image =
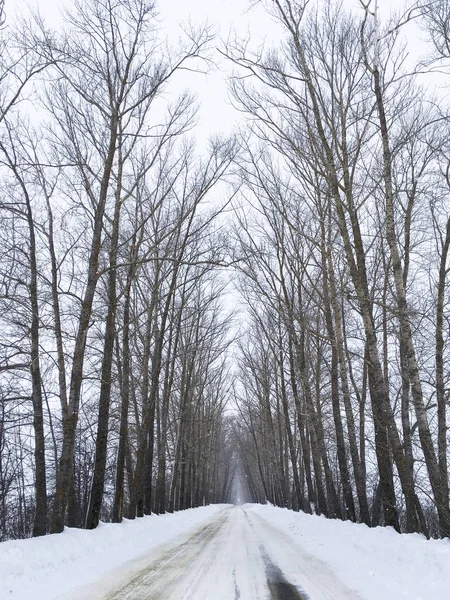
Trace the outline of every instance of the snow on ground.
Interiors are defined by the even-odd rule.
[[[156,547],[171,541],[179,535],[195,529],[207,522],[224,509],[225,505],[213,505],[169,514],[148,516],[134,520],[124,520],[122,524],[101,524],[96,530],[90,531],[68,528],[61,534],[56,534],[39,538],[6,542],[0,543],[0,600],[52,600],[80,586],[89,584],[108,572]]]
[[[365,600],[448,600],[450,596],[450,540],[427,540],[419,534],[398,534],[391,528],[379,528],[371,529],[365,525],[326,519],[322,517],[313,516],[267,505],[246,505],[245,509],[249,509],[275,525],[306,551],[328,564],[341,581],[351,588],[358,591]],[[291,574],[284,572],[288,579]]]
[[[260,600],[277,597],[268,591],[285,580],[311,600],[361,599],[366,600],[448,600],[450,596],[450,540],[428,541],[418,534],[400,535],[391,529],[382,528],[370,529],[365,526],[307,515],[265,505],[246,505],[234,508],[228,505],[215,505],[166,515],[146,517],[118,525],[103,524],[95,531],[66,529],[63,534],[28,540],[3,542],[0,546],[0,600],[54,600],[62,598],[73,600],[164,598],[198,600]]]

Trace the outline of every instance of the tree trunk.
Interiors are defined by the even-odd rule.
[[[30,283],[29,287],[32,316],[30,331],[31,335],[31,366],[33,417],[33,423],[35,438],[34,450],[35,462],[35,488],[36,508],[33,532],[33,537],[45,535],[46,531],[47,508],[45,442],[43,411],[42,383],[40,366],[39,315],[37,277],[36,242],[34,224],[29,197],[25,190],[25,196],[27,208],[27,216],[30,238]]]
[[[322,270],[322,278],[325,322],[331,346],[331,397],[332,401],[333,417],[335,425],[338,461],[344,495],[347,520],[356,521],[353,495],[349,475],[340,405],[339,390],[338,354],[337,343],[333,322],[330,296],[327,254],[332,250],[326,248],[325,220],[322,214],[321,223],[321,248]]]
[[[123,330],[122,339],[123,357],[121,395],[121,406],[119,436],[119,444],[117,457],[115,490],[113,506],[112,521],[116,523],[122,522],[124,502],[124,485],[125,465],[128,431],[128,417],[130,397],[130,318],[131,288],[135,267],[135,239],[134,237],[130,253],[130,264],[128,269],[127,278],[124,294]]]
[[[392,179],[392,159],[389,144],[389,136],[379,73],[377,65],[372,71],[379,118],[383,150],[383,175],[385,187],[386,213],[386,237],[390,250],[396,293],[396,297],[399,315],[401,342],[406,354],[413,402],[416,414],[419,436],[438,513],[441,533],[445,537],[450,537],[450,516],[448,478],[442,476],[434,448],[424,403],[422,388],[408,312],[408,307],[398,246],[395,229],[395,218]]]
[[[444,348],[443,327],[444,319],[445,291],[446,277],[448,273],[447,262],[450,244],[450,217],[447,221],[445,238],[442,247],[440,262],[436,311],[435,355],[436,369],[436,394],[438,418],[438,447],[439,467],[441,474],[443,492],[443,496],[447,497],[449,492],[448,487],[447,442],[446,406],[444,376],[444,359],[443,354]]]
[[[117,255],[119,235],[121,203],[121,184],[123,163],[119,144],[119,169],[117,180],[113,226],[110,244],[107,300],[108,298],[108,307],[105,327],[103,355],[96,441],[95,461],[88,513],[86,520],[86,529],[95,529],[99,523],[104,491],[104,484],[107,455],[107,444],[109,429],[109,417],[111,397],[112,369],[114,350],[116,316],[117,310],[117,294],[116,290],[117,270]]]
[[[103,219],[117,142],[118,117],[113,114],[110,120],[110,136],[107,156],[102,178],[98,202],[94,217],[94,229],[89,258],[88,276],[80,313],[78,327],[73,355],[67,416],[63,420],[63,445],[56,482],[56,488],[52,514],[51,533],[60,533],[64,528],[65,517],[67,506],[69,485],[73,462],[73,456],[78,415],[83,377],[83,370],[87,337],[95,291],[97,284],[98,267],[103,227]]]

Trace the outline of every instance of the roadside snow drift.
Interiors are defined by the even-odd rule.
[[[270,568],[305,592],[309,600],[334,600],[341,598],[372,600],[448,600],[450,596],[450,541],[428,541],[418,534],[400,535],[390,529],[382,528],[370,529],[365,526],[307,515],[265,505],[249,505],[233,508],[229,505],[216,505],[158,516],[154,515],[116,525],[104,524],[94,531],[67,529],[62,534],[27,540],[0,543],[0,599],[23,600],[92,600],[97,597],[145,598],[149,595],[134,596],[133,588],[127,596],[110,594],[109,589],[120,590],[123,583],[149,572],[157,557],[172,556],[174,571],[171,562],[159,561],[158,583],[164,598],[170,583],[164,574],[172,572],[172,587],[187,577],[196,581],[183,598],[217,600],[264,600],[268,593],[265,576],[267,558],[271,560]],[[85,586],[94,591],[87,593],[79,591]]]
[[[97,529],[90,531],[70,528],[66,528],[62,534],[56,534],[38,538],[0,543],[0,600],[52,600],[77,588],[97,580],[110,571],[162,544],[169,542],[177,536],[196,528],[207,522],[227,505],[212,505],[163,515],[154,515],[132,520],[125,520],[120,524],[101,524]]]
[[[391,528],[379,528],[371,529],[365,525],[332,520],[265,505],[246,505],[245,509],[250,509],[276,526],[290,537],[307,552],[328,564],[341,581],[353,589],[358,591],[365,600],[448,600],[450,596],[450,540],[429,540],[418,534],[398,534]]]

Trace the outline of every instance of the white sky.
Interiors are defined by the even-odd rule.
[[[265,40],[269,46],[277,39],[277,27],[272,19],[261,6],[251,6],[251,0],[157,0],[162,22],[170,38],[176,41],[180,33],[179,24],[190,20],[193,23],[202,23],[206,20],[216,25],[219,38],[227,39],[231,30],[235,29],[244,36],[250,34],[252,45],[256,46]],[[228,97],[227,80],[233,68],[218,53],[216,57],[219,69],[206,75],[188,73],[182,82],[180,92],[185,86],[196,93],[201,105],[198,117],[199,122],[195,132],[199,150],[209,136],[219,133],[228,134],[243,119],[242,115],[233,108]],[[64,4],[70,4],[72,0],[6,0],[7,16],[17,10],[25,14],[33,7],[37,7],[50,24],[55,27],[62,22],[60,10]],[[381,19],[387,18],[392,11],[401,12],[406,0],[378,0]],[[425,52],[424,43],[414,38],[424,36],[417,28],[413,26],[412,33],[408,32],[409,40],[413,42],[411,46],[416,58]],[[240,302],[237,295],[231,291],[227,296],[226,306],[228,310],[238,309]],[[344,5],[350,9],[359,9],[359,0],[342,0]]]
[[[207,20],[215,25],[221,39],[226,39],[233,28],[244,35],[250,32],[252,44],[256,45],[265,39],[269,45],[276,35],[277,28],[272,19],[261,6],[250,6],[256,3],[249,0],[156,0],[163,25],[170,37],[177,39],[179,32],[179,24],[189,20],[194,23],[201,23]],[[231,66],[217,54],[216,59],[219,69],[206,75],[191,75],[185,79],[190,90],[195,91],[201,103],[199,118],[198,134],[201,141],[213,133],[228,133],[241,117],[232,107],[228,98],[227,79],[231,71]],[[60,9],[64,4],[70,4],[70,0],[6,0],[7,15],[11,15],[16,9],[25,15],[29,9],[37,7],[51,25],[56,26],[61,22]],[[404,0],[378,0],[381,18],[388,16],[391,11],[400,11],[405,4]],[[346,7],[357,9],[359,5],[359,0],[342,0]]]

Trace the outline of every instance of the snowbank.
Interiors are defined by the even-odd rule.
[[[67,528],[62,534],[27,540],[0,543],[0,600],[54,600],[66,595],[78,600],[76,587],[89,585],[100,585],[104,591],[105,582],[115,583],[111,578],[129,577],[139,564],[149,552],[156,553],[158,547],[169,542],[182,543],[185,535],[211,521],[227,505],[215,505],[166,515],[145,517],[117,525],[102,524],[94,532]],[[245,505],[245,510],[254,512],[287,535],[307,553],[312,555],[328,565],[340,581],[361,594],[364,600],[448,600],[450,596],[450,541],[428,541],[418,534],[400,535],[388,528],[370,529],[366,526],[322,518],[264,505]],[[293,573],[285,572],[288,579]]]
[[[172,540],[177,536],[202,525],[223,509],[225,505],[213,505],[170,514],[149,516],[134,520],[125,520],[120,524],[101,524],[96,530],[90,531],[68,528],[62,533],[34,539],[4,542],[0,544],[0,600],[53,600],[79,586],[90,584],[104,574],[120,566],[125,562],[136,558],[160,545]]]
[[[371,529],[364,525],[332,520],[265,505],[245,505],[245,509],[251,510],[275,525],[290,537],[307,552],[317,557],[329,565],[341,581],[361,593],[365,600],[448,600],[450,596],[450,540],[427,540],[419,534],[397,534],[392,528],[380,528]]]

